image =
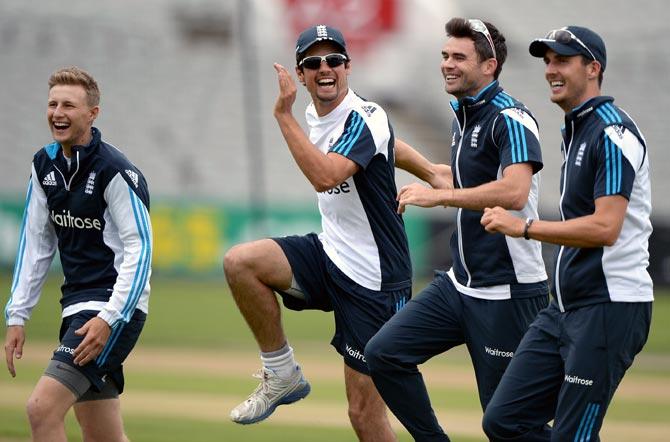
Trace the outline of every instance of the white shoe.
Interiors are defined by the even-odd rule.
[[[237,423],[244,424],[250,424],[258,422],[265,419],[271,415],[277,406],[286,404],[290,404],[306,397],[310,392],[311,388],[309,383],[305,379],[299,366],[297,365],[294,373],[289,379],[283,379],[278,376],[271,370],[264,367],[252,376],[261,379],[261,383],[247,399],[232,410],[230,414],[231,420]]]

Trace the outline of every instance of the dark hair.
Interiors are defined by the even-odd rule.
[[[585,66],[589,64],[594,61],[598,61],[584,55],[580,55],[582,60],[582,64]],[[603,78],[604,71],[601,64],[601,67],[598,78],[598,86],[600,87],[602,86]]]
[[[474,41],[475,50],[478,55],[479,60],[483,61],[489,58],[495,58],[488,40],[485,35],[472,29],[467,19],[463,18],[453,18],[446,23],[445,28],[448,37],[463,38],[469,38]],[[497,61],[497,67],[494,73],[494,78],[497,79],[500,74],[507,55],[506,39],[494,25],[487,21],[483,21],[487,28],[492,39],[495,50],[495,57]]]

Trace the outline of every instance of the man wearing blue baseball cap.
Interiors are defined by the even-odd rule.
[[[313,98],[305,113],[310,134],[305,134],[292,112],[297,90],[294,80],[285,67],[275,63],[279,86],[274,115],[295,161],[316,192],[322,220],[322,233],[259,240],[233,247],[224,258],[225,273],[235,300],[259,344],[263,366],[260,373],[261,385],[242,403],[231,411],[232,421],[244,424],[258,422],[268,417],[278,405],[292,403],[307,396],[310,388],[294,358],[281,324],[281,312],[275,292],[282,296],[285,307],[294,310],[312,309],[335,312],[335,334],[331,343],[343,357],[346,393],[349,405],[349,418],[360,441],[396,441],[388,419],[385,405],[370,377],[364,351],[367,342],[395,312],[404,306],[411,296],[411,264],[402,215],[397,212],[394,166],[406,164],[415,175],[435,186],[449,182],[434,173],[433,165],[403,143],[397,148],[386,112],[378,104],[361,99],[348,86],[351,64],[342,32],[329,26],[319,25],[307,29],[298,37],[296,48],[296,75]],[[411,165],[405,160],[412,155]]]
[[[556,261],[552,303],[537,317],[522,340],[485,413],[483,427],[491,441],[597,441],[607,408],[619,383],[646,341],[650,326],[654,286],[647,270],[649,260],[648,241],[652,228],[650,221],[651,210],[649,160],[645,139],[634,121],[608,97],[599,93],[606,63],[605,42],[594,32],[584,27],[570,26],[549,32],[546,37],[534,40],[529,47],[531,55],[545,59],[545,79],[550,84],[550,99],[565,111],[562,149],[564,157],[561,180],[560,221],[525,220],[514,217],[501,208],[487,209],[481,220],[487,231],[534,239],[559,245]],[[554,419],[553,429],[546,426],[544,434],[531,436],[529,431]]]

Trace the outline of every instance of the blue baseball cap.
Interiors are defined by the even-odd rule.
[[[321,41],[331,41],[341,47],[343,53],[346,55],[346,43],[342,34],[338,29],[325,25],[317,25],[304,30],[299,36],[296,45],[296,60],[299,62],[307,50],[314,44]]]
[[[543,38],[539,38],[532,41],[529,47],[529,51],[532,56],[542,58],[549,48],[558,54],[566,56],[582,55],[589,59],[598,61],[604,72],[606,65],[606,51],[605,44],[601,37],[596,33],[588,28],[577,26],[568,26],[563,28],[552,30]]]

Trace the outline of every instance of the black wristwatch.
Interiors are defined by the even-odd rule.
[[[526,217],[525,227],[523,233],[523,238],[527,240],[528,240],[532,239],[529,237],[529,229],[532,224],[534,221],[534,219],[529,217],[527,219]]]

